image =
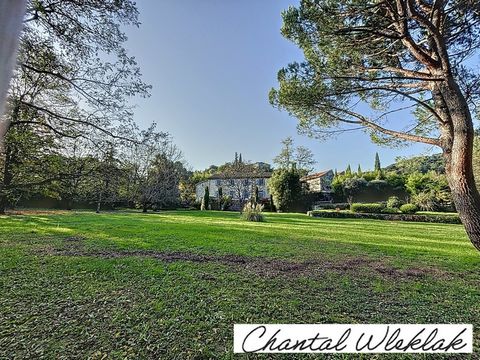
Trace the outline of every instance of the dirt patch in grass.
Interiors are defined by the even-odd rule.
[[[45,255],[62,256],[69,256],[96,257],[108,259],[113,259],[131,257],[137,257],[153,259],[169,263],[179,261],[186,261],[196,263],[217,263],[248,271],[260,276],[277,276],[320,275],[327,271],[337,271],[341,273],[356,273],[360,270],[379,274],[384,277],[401,278],[422,278],[426,276],[447,277],[450,273],[431,267],[421,267],[401,269],[392,266],[382,261],[365,257],[349,257],[335,261],[318,259],[309,260],[303,262],[236,255],[201,254],[189,252],[167,252],[148,250],[128,250],[106,249],[94,250],[84,247],[84,238],[75,236],[63,239],[63,247],[43,247],[37,251]]]

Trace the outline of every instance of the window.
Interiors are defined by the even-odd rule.
[[[257,185],[262,186],[266,185],[265,184],[265,180],[262,178],[258,179],[257,180]]]
[[[222,180],[218,179],[216,181],[216,185],[218,188],[221,184],[221,181]]]
[[[235,198],[235,191],[231,190],[230,192],[230,196],[232,199]]]
[[[245,186],[248,186],[249,184],[249,179],[245,179],[243,182]]]
[[[263,190],[259,190],[258,195],[260,199],[266,198],[265,197],[265,195]]]
[[[229,182],[230,186],[234,186],[235,184],[235,183],[234,179],[230,179]]]

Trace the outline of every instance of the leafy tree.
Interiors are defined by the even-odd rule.
[[[280,154],[275,157],[273,161],[279,168],[288,169],[289,169],[294,162],[294,146],[292,137],[287,137],[281,141],[282,145],[282,148]]]
[[[434,171],[438,173],[445,173],[445,162],[442,154],[435,154],[428,156],[402,157],[398,157],[395,159],[395,163],[386,167],[385,170],[390,171],[395,171],[402,174],[410,174],[415,172],[426,173],[430,171]]]
[[[367,182],[365,179],[361,178],[349,178],[344,181],[343,186],[343,191],[348,203],[351,204],[355,201],[354,200],[355,196],[359,193],[367,186]]]
[[[313,153],[311,150],[303,146],[295,147],[292,137],[288,137],[282,141],[282,149],[279,155],[274,158],[274,162],[279,168],[288,169],[295,164],[296,168],[301,172],[301,175],[305,175],[313,170],[313,166],[316,164]]]
[[[306,57],[304,62],[291,64],[278,73],[279,88],[270,91],[270,100],[273,105],[286,110],[299,119],[300,132],[320,139],[349,130],[362,129],[369,133],[373,141],[383,144],[397,145],[411,141],[437,146],[442,149],[445,161],[447,178],[457,210],[473,245],[480,250],[480,196],[475,186],[472,168],[472,154],[474,134],[472,114],[480,94],[480,75],[476,69],[476,63],[466,60],[478,55],[480,44],[480,16],[477,2],[456,0],[434,1],[391,0],[374,2],[351,0],[302,0],[298,7],[291,7],[283,13],[282,34],[300,47]],[[410,108],[412,116],[390,116]],[[368,103],[373,110],[369,115],[363,110]]]
[[[268,188],[273,198],[275,208],[280,211],[285,212],[294,210],[297,202],[301,200],[302,192],[302,187],[300,181],[300,173],[293,167],[290,169],[278,169],[274,171],[268,183]]]

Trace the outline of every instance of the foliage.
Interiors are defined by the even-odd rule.
[[[396,208],[398,209],[402,204],[401,200],[396,196],[392,196],[388,198],[386,205],[389,208]]]
[[[273,197],[275,208],[279,211],[283,212],[292,211],[295,207],[296,203],[302,199],[302,187],[300,181],[300,174],[294,167],[290,169],[279,169],[274,171],[268,183],[268,190]]]
[[[409,175],[406,180],[405,186],[411,195],[412,199],[412,202],[424,210],[440,210],[445,208],[450,209],[452,202],[451,195],[446,176],[442,174],[438,174],[434,172],[430,172],[423,174],[417,172]]]
[[[244,206],[242,212],[242,219],[246,220],[247,221],[259,222],[263,222],[264,220],[263,214],[262,214],[264,206],[260,204],[248,201]]]
[[[414,204],[408,203],[410,204],[404,204],[400,206],[400,211],[405,214],[414,214],[418,211],[418,207]]]
[[[350,209],[350,206],[352,206],[348,203],[325,203],[317,206],[315,206],[315,210],[325,209],[325,210],[329,209],[330,210],[345,210]]]
[[[396,214],[400,212],[398,208],[396,207],[388,207],[388,206],[384,208],[381,211],[381,213],[392,214]]]
[[[374,171],[378,173],[379,172],[382,170],[379,156],[378,152],[376,152],[375,156]]]
[[[439,223],[448,224],[461,224],[460,218],[456,215],[449,215],[433,213],[422,214],[404,213],[392,212],[396,209],[391,209],[392,213],[386,213],[382,211],[381,213],[359,213],[317,210],[309,212],[309,215],[313,217],[336,219],[365,219],[393,221],[397,221],[398,225],[403,222]]]
[[[381,213],[384,208],[385,210],[385,205],[378,203],[354,203],[350,205],[350,210],[355,213]]]
[[[445,174],[445,161],[442,154],[435,154],[428,156],[417,156],[408,158],[406,157],[398,157],[395,159],[395,163],[386,167],[387,171],[395,172],[397,173],[406,175],[414,173],[420,173],[425,174],[432,171],[441,174]]]
[[[347,178],[343,183],[343,193],[347,200],[347,202],[352,203],[354,200],[355,196],[363,190],[367,185],[368,184],[366,180],[362,178]]]
[[[303,52],[304,61],[289,64],[278,72],[278,88],[271,90],[269,95],[271,104],[297,118],[299,132],[324,140],[347,131],[362,130],[369,134],[373,142],[383,145],[400,146],[412,141],[441,148],[445,158],[452,198],[473,244],[480,250],[480,195],[475,186],[471,167],[472,141],[474,134],[473,118],[477,115],[477,105],[480,98],[480,75],[475,63],[468,60],[480,54],[480,16],[477,2],[456,0],[442,1],[409,1],[302,0],[298,6],[292,6],[283,12],[282,34]],[[402,116],[406,109],[412,116]],[[372,111],[364,111],[367,104]]]
[[[209,188],[207,185],[204,190],[204,194],[202,200],[202,210],[208,210],[210,207],[210,199]]]
[[[303,146],[295,147],[292,137],[288,137],[282,141],[282,148],[280,154],[274,158],[274,162],[279,168],[284,169],[288,169],[294,166],[304,175],[305,175],[313,170],[313,166],[317,163],[315,162],[313,152],[307,148]]]

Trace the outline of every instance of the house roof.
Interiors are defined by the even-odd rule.
[[[301,178],[301,181],[305,181],[312,180],[323,177],[324,176],[330,172],[332,172],[332,170],[330,169],[328,170],[327,170],[319,172],[305,176]]]
[[[243,174],[239,173],[232,176],[229,174],[223,174],[221,173],[213,174],[208,178],[211,179],[235,179],[256,178],[269,178],[273,175],[272,174],[271,172],[260,172],[262,173],[248,174]]]

